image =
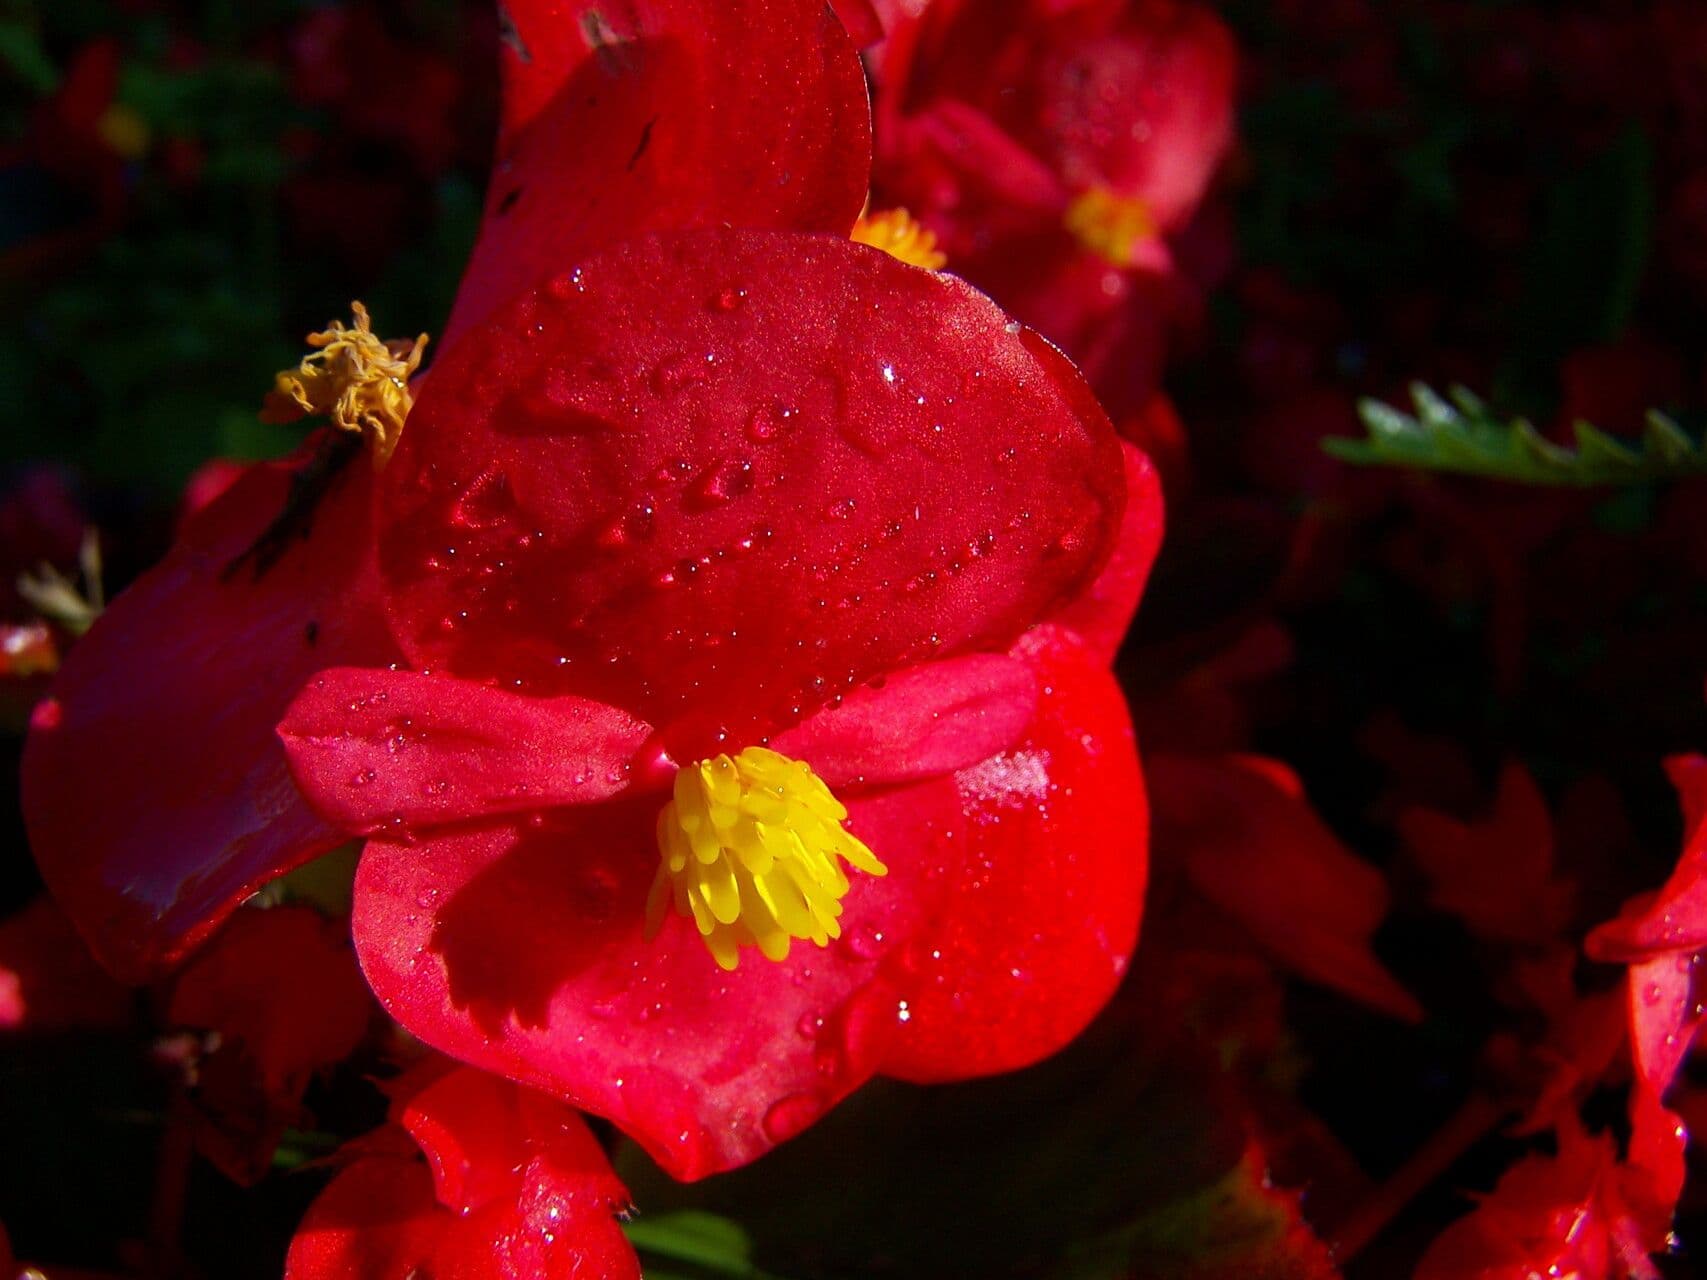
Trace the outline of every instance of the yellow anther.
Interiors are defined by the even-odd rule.
[[[719,755],[682,769],[676,776],[673,797],[658,816],[657,833],[661,861],[647,904],[647,936],[655,935],[671,902],[679,915],[692,919],[720,967],[735,970],[741,946],[753,945],[772,961],[786,959],[792,939],[810,939],[821,947],[840,935],[841,900],[851,887],[840,862],[873,875],[886,875],[886,868],[861,841],[842,826],[848,812],[806,764],[762,747],[748,747],[734,757]]]
[[[1093,188],[1082,193],[1073,200],[1064,214],[1063,225],[1084,246],[1116,266],[1129,267],[1137,263],[1139,246],[1157,236],[1158,229],[1146,203],[1138,199],[1119,196],[1104,188]]]
[[[414,399],[407,384],[420,365],[428,335],[423,333],[414,339],[383,341],[374,334],[365,305],[353,301],[354,328],[334,319],[326,330],[308,335],[307,342],[314,350],[294,369],[279,372],[262,408],[264,422],[289,422],[305,416],[324,416],[341,429],[367,435],[374,449],[376,465],[384,466],[393,452]]]
[[[897,208],[873,213],[868,210],[859,216],[850,234],[853,241],[877,248],[906,263],[937,271],[945,266],[948,257],[938,249],[937,236],[910,216],[905,208]]]

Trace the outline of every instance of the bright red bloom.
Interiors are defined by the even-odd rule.
[[[380,613],[372,549],[372,464],[324,434],[287,462],[250,468],[221,498],[187,519],[167,559],[131,586],[79,645],[49,701],[38,708],[24,763],[24,801],[33,851],[50,887],[108,966],[137,979],[185,954],[259,884],[337,844],[342,837],[303,805],[288,777],[273,729],[300,683],[329,664],[383,664],[399,657]],[[453,329],[563,266],[575,252],[612,238],[682,225],[780,226],[847,233],[863,200],[868,109],[858,56],[810,0],[753,0],[718,6],[714,32],[701,40],[702,6],[677,0],[644,6],[631,28],[580,22],[575,6],[509,3],[515,38],[505,45],[510,125],[501,137],[488,223],[459,298]],[[609,147],[556,146],[552,129],[576,128],[577,88],[603,83],[602,112],[585,136],[612,139]],[[517,180],[552,194],[549,202],[522,198]],[[722,161],[737,150],[748,165],[738,176]]]
[[[878,1069],[934,1080],[1021,1064],[1059,1047],[1112,990],[1134,936],[1143,875],[1143,800],[1121,699],[1104,667],[1155,543],[1153,480],[1143,467],[1128,549],[1066,628],[1019,633],[1084,579],[1109,538],[1112,436],[1059,356],[1007,334],[1000,314],[963,286],[840,240],[703,231],[628,243],[520,302],[441,358],[387,477],[381,557],[394,629],[409,658],[435,675],[333,670],[310,685],[282,725],[298,782],[321,812],[371,840],[356,881],[355,935],[371,983],[404,1025],[454,1056],[544,1086],[617,1121],[678,1175],[693,1176],[746,1160],[798,1130]],[[850,828],[890,866],[886,879],[862,879],[846,899],[842,943],[722,973],[688,922],[672,916],[654,941],[643,936],[658,811],[671,773],[647,762],[661,750],[681,764],[764,741],[815,769],[851,810]]]
[[[473,1070],[446,1071],[393,1104],[392,1127],[354,1145],[360,1152],[313,1203],[291,1245],[284,1280],[396,1280],[428,1275],[438,1280],[555,1280],[583,1276],[612,1280],[640,1276],[638,1261],[616,1221],[629,1199],[581,1118],[559,1103]]]
[[[26,770],[33,833],[53,885],[121,962],[171,957],[239,894],[350,832],[371,836],[357,876],[353,930],[366,975],[391,1013],[428,1043],[612,1117],[684,1178],[741,1163],[801,1128],[878,1070],[933,1081],[1015,1066],[1059,1048],[1112,991],[1134,942],[1145,874],[1145,807],[1123,699],[1106,670],[1154,554],[1161,518],[1153,471],[1119,444],[1083,382],[1061,355],[956,279],[911,267],[846,238],[865,192],[864,82],[848,39],[808,0],[753,0],[746,5],[646,4],[624,34],[601,16],[512,3],[507,120],[484,229],[445,342],[383,473],[361,459],[340,469],[305,542],[257,540],[282,502],[286,471],[251,473],[191,521],[185,544],[89,634],[33,736]],[[705,952],[712,925],[666,914],[653,941],[644,937],[662,807],[676,767],[763,745],[811,768],[848,808],[847,826],[889,869],[847,885],[838,943],[724,971]],[[174,663],[187,635],[208,646],[241,634],[241,651],[143,687],[133,678],[139,653]],[[127,791],[96,814],[77,801],[94,767]],[[301,794],[285,780],[271,730],[300,686],[280,729]]]

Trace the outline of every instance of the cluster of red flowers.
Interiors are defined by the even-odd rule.
[[[1264,702],[1293,673],[1295,703],[1340,706],[1353,673],[1311,671],[1288,613],[1336,599],[1362,549],[1449,608],[1487,595],[1494,686],[1517,689],[1536,618],[1530,554],[1563,544],[1581,565],[1607,554],[1580,501],[1497,496],[1357,474],[1316,452],[1322,434],[1351,433],[1350,397],[1419,371],[1491,380],[1499,350],[1417,352],[1429,298],[1396,307],[1386,348],[1353,361],[1337,300],[1237,251],[1234,188],[1263,181],[1235,142],[1241,54],[1223,18],[1187,0],[504,0],[498,140],[479,235],[442,334],[387,342],[358,303],[266,397],[268,419],[314,423],[292,458],[198,475],[171,551],[103,609],[60,580],[25,591],[44,619],[0,633],[0,672],[29,716],[22,809],[47,897],[0,925],[0,1043],[142,1025],[173,1088],[154,1218],[171,1225],[191,1149],[246,1186],[298,1151],[322,1080],[353,1068],[381,1077],[383,1124],[331,1127],[326,1180],[289,1245],[286,1278],[638,1276],[652,1207],[710,1205],[757,1229],[782,1198],[817,1234],[793,1255],[829,1274],[967,1270],[988,1244],[945,1223],[912,1260],[825,1150],[842,1144],[866,1179],[921,1168],[997,1114],[1027,1139],[951,1176],[1017,1204],[1032,1172],[1141,1132],[1154,1167],[1101,1169],[1082,1236],[1004,1263],[1030,1275],[1332,1277],[1489,1134],[1504,1145],[1482,1202],[1406,1256],[1419,1277],[1659,1277],[1684,1189],[1697,960],[1707,951],[1707,759],[1672,756],[1688,834],[1682,862],[1656,893],[1614,855],[1636,841],[1604,778],[1587,778],[1552,810],[1531,774],[1509,762],[1482,817],[1477,753],[1383,709],[1358,730],[1382,795],[1362,820],[1400,850],[1384,869],[1337,836],[1266,732]],[[1447,921],[1486,979],[1469,1099],[1384,1183],[1366,1176],[1352,1142],[1302,1103],[1287,978],[1334,1002],[1336,1023],[1408,1036],[1463,994],[1377,940],[1399,901]],[[326,9],[302,25],[285,54],[303,100],[340,112],[420,181],[462,146],[462,71],[389,41],[371,19]],[[1322,76],[1371,111],[1388,84],[1363,61],[1394,32],[1356,3],[1272,6]],[[367,262],[397,217],[332,148],[291,196],[301,233]],[[1620,335],[1566,365],[1568,417],[1691,399]],[[1161,390],[1172,360],[1219,345],[1246,388],[1230,458],[1243,490],[1217,488],[1217,437]],[[1498,100],[1538,97],[1522,58],[1543,47],[1592,69],[1595,30],[1531,31],[1516,17],[1481,89]],[[48,482],[0,507],[18,560],[73,558],[76,521]],[[1664,222],[1686,224],[1707,166],[1707,113],[1677,124]],[[1173,574],[1198,575],[1125,643],[1163,537],[1165,487]],[[1644,18],[1682,74],[1707,25],[1664,5]],[[1684,485],[1643,539],[1701,550]],[[1018,1071],[1019,1095],[883,1092]],[[1231,341],[1211,321],[1218,291],[1245,304]],[[1558,135],[1596,152],[1621,145],[1579,120]],[[920,1098],[929,1120],[884,1121],[884,1098]],[[173,1241],[151,1237],[141,1271],[171,1274]],[[83,101],[94,63],[54,108],[84,119]],[[1064,1216],[1071,1183],[1049,1183],[1041,1212]],[[878,1109],[843,1121],[856,1090]]]

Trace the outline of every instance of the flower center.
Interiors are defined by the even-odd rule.
[[[338,428],[367,436],[375,452],[376,465],[383,467],[393,452],[414,399],[407,384],[420,365],[428,335],[423,333],[413,340],[382,340],[373,333],[366,307],[359,301],[351,303],[356,325],[352,328],[334,319],[326,330],[308,335],[307,342],[314,349],[296,368],[279,372],[262,408],[263,421],[286,422],[309,416],[327,417]]]
[[[898,208],[872,213],[868,211],[860,215],[851,232],[851,240],[877,248],[906,263],[932,270],[938,270],[945,266],[948,257],[938,249],[937,236],[910,216],[906,209]]]
[[[810,939],[821,947],[840,934],[841,900],[850,887],[840,861],[873,875],[886,875],[886,868],[865,845],[842,826],[848,812],[806,764],[762,747],[748,747],[732,758],[724,753],[678,771],[673,797],[660,813],[657,830],[661,862],[647,906],[647,936],[655,936],[670,900],[680,916],[691,917],[720,967],[735,970],[742,945],[756,945],[769,960],[785,960],[792,939]]]
[[[1157,228],[1147,204],[1139,199],[1119,196],[1104,188],[1092,188],[1075,197],[1064,214],[1063,225],[1085,247],[1114,265],[1125,268],[1136,264],[1139,245],[1157,235]]]

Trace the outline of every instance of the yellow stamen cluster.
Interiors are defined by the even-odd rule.
[[[261,418],[270,422],[288,422],[304,416],[323,416],[342,429],[367,436],[374,450],[376,465],[383,466],[390,458],[413,403],[408,381],[419,367],[428,337],[424,332],[413,340],[382,341],[372,330],[367,309],[360,301],[351,303],[356,325],[350,328],[335,319],[326,330],[308,335],[307,342],[315,350],[303,359],[297,368],[280,372],[264,404]]]
[[[1116,266],[1129,267],[1135,264],[1140,245],[1156,236],[1158,229],[1146,203],[1138,199],[1119,196],[1104,188],[1093,188],[1082,193],[1073,200],[1064,214],[1063,225],[1083,245]]]
[[[719,755],[678,771],[672,799],[659,814],[657,832],[661,862],[647,905],[647,935],[655,935],[672,900],[677,914],[692,918],[717,963],[727,971],[737,968],[740,947],[754,944],[771,961],[786,959],[792,939],[810,939],[821,947],[840,935],[841,900],[850,887],[841,860],[866,873],[883,876],[887,869],[860,840],[842,827],[848,812],[806,764],[762,747],[748,747],[736,756]]]
[[[939,250],[936,235],[910,216],[905,208],[897,208],[873,213],[868,210],[859,216],[850,234],[853,241],[877,248],[906,263],[936,271],[946,266],[947,256]]]

